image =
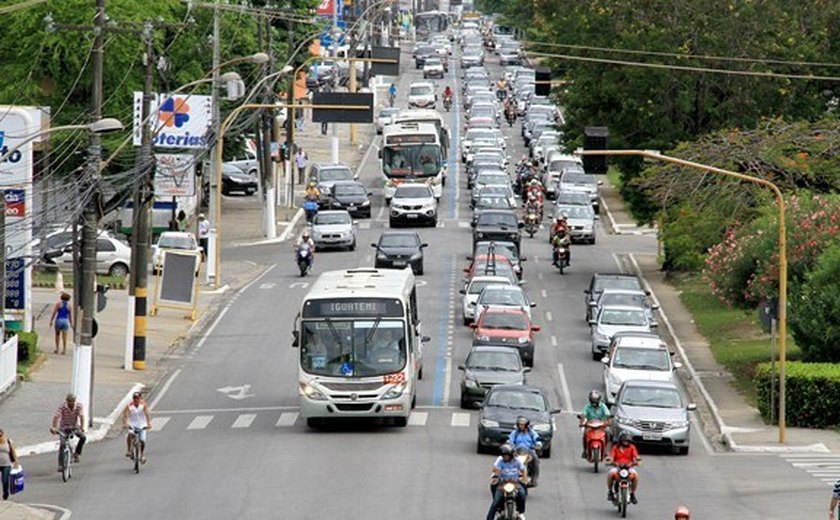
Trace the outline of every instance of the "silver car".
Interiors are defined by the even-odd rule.
[[[398,113],[400,109],[396,107],[388,107],[382,109],[379,113],[376,119],[375,123],[377,134],[382,134],[384,127],[392,123],[392,116]]]
[[[599,361],[607,351],[614,334],[625,331],[632,332],[650,332],[657,325],[651,322],[645,309],[634,306],[615,306],[603,306],[594,319],[589,320],[591,327],[591,351],[593,360]]]
[[[348,212],[344,210],[329,210],[327,211],[319,211],[314,217],[311,226],[311,237],[317,250],[329,247],[346,248],[350,250],[355,250],[356,246],[357,234],[355,224]]]
[[[558,204],[555,209],[554,218],[562,215],[566,215],[568,224],[571,230],[571,237],[572,241],[579,241],[591,244],[595,244],[596,240],[595,221],[599,218],[594,212],[591,206],[563,205]]]
[[[97,238],[96,251],[96,273],[116,277],[124,277],[128,275],[131,255],[131,247],[118,239],[107,235],[101,235]],[[56,258],[55,263],[63,270],[71,269],[74,263],[72,251],[66,250],[60,257]]]
[[[397,187],[391,200],[390,207],[389,224],[391,228],[401,223],[414,223],[422,221],[432,227],[436,226],[438,206],[433,190],[428,184],[405,184]]]
[[[557,184],[557,191],[574,191],[588,194],[595,212],[599,213],[599,186],[603,183],[595,175],[573,171],[564,170]]]
[[[632,442],[639,444],[665,445],[682,455],[688,454],[690,442],[690,422],[688,412],[696,409],[696,405],[688,403],[674,382],[631,380],[625,382],[619,391],[614,408],[613,434],[616,439],[623,430],[630,434]]]
[[[611,345],[608,355],[603,358],[604,368],[603,376],[605,389],[605,399],[608,404],[612,404],[615,400],[621,385],[628,380],[663,381],[676,382],[675,370],[681,367],[681,363],[672,361],[672,353],[662,339],[653,335],[634,333],[618,333],[615,337]]]

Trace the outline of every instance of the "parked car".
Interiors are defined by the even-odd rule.
[[[690,422],[688,412],[696,409],[696,405],[688,402],[674,382],[631,380],[623,383],[618,393],[613,410],[613,435],[615,439],[623,431],[629,432],[632,442],[637,444],[662,445],[667,446],[682,455],[688,455],[690,444]]]
[[[356,228],[351,216],[346,210],[327,210],[325,211],[319,211],[313,218],[311,225],[311,237],[315,245],[316,250],[328,247],[346,248],[352,251],[356,249],[357,235]]]
[[[674,371],[681,367],[681,363],[672,361],[673,352],[669,350],[667,344],[655,334],[623,332],[615,334],[607,353],[602,359],[604,366],[603,376],[605,388],[605,398],[608,404],[613,403],[622,384],[629,380],[666,381],[676,382]]]
[[[390,202],[389,225],[394,228],[397,224],[423,222],[432,227],[436,226],[438,205],[431,186],[424,184],[404,184],[397,187]]]
[[[497,385],[489,390],[482,405],[478,423],[478,432],[477,453],[484,453],[492,450],[496,452],[501,445],[507,441],[509,435],[515,428],[515,422],[520,415],[529,419],[531,426],[538,434],[543,444],[541,459],[551,458],[551,442],[555,428],[552,415],[560,413],[560,408],[551,409],[547,395],[541,389],[524,385]]]
[[[372,193],[368,192],[364,185],[357,181],[337,181],[331,186],[329,197],[329,208],[336,210],[345,210],[354,216],[371,218],[371,206],[370,197]]]
[[[637,290],[642,291],[649,295],[649,293],[643,289],[641,280],[638,276],[620,273],[595,273],[590,280],[588,288],[584,290],[585,308],[585,320],[588,322],[593,315],[592,308],[596,305],[601,292],[605,289],[618,289]]]
[[[374,267],[379,268],[391,268],[402,269],[409,265],[415,274],[422,275],[424,271],[424,256],[423,249],[428,248],[428,243],[423,243],[420,237],[416,232],[408,231],[387,231],[381,234],[377,243],[371,244],[376,250]]]
[[[523,365],[518,352],[512,348],[500,346],[482,346],[478,345],[471,348],[464,363],[457,368],[463,372],[460,385],[461,389],[460,404],[461,408],[469,408],[480,402],[484,401],[486,393],[496,385],[524,385],[526,381],[525,374],[531,370]]]
[[[594,360],[600,360],[608,349],[614,334],[621,331],[636,332],[649,332],[657,326],[650,321],[647,312],[643,309],[631,306],[615,306],[603,306],[597,315],[589,321],[591,328],[591,352]]]
[[[129,270],[131,255],[131,247],[119,239],[106,235],[101,235],[97,238],[96,265],[96,273],[116,277],[124,277],[129,274]],[[55,263],[63,270],[71,269],[74,263],[72,252],[69,247],[66,247],[62,255],[56,258]]]
[[[152,245],[152,268],[153,274],[157,274],[158,270],[162,265],[163,259],[163,253],[167,251],[179,251],[193,253],[202,256],[203,250],[199,245],[194,234],[189,232],[167,231],[160,235],[156,244]]]
[[[375,123],[377,134],[382,134],[384,127],[390,124],[392,120],[392,116],[398,113],[400,109],[396,107],[386,107],[381,110],[377,116]]]
[[[510,346],[517,349],[525,365],[532,367],[534,362],[535,352],[535,333],[541,330],[540,326],[532,324],[529,316],[530,310],[513,307],[489,307],[476,316],[476,320],[471,326],[474,330],[473,344]]]
[[[521,239],[521,230],[522,224],[519,220],[515,212],[507,210],[486,210],[481,212],[473,226],[473,243],[477,242],[481,240],[492,240],[509,241],[514,243],[519,250]]]
[[[221,190],[223,195],[229,195],[234,192],[240,192],[249,195],[253,195],[258,190],[258,178],[256,174],[247,173],[236,166],[224,162],[222,170],[222,186]]]

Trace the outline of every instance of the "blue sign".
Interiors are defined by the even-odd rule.
[[[330,20],[320,37],[320,43],[322,47],[328,47],[332,46],[333,39],[331,34],[332,30],[332,23]],[[345,36],[344,32],[346,28],[346,24],[343,20],[339,19],[336,25],[343,32],[339,35],[338,44],[339,46],[343,45],[345,41]]]
[[[6,281],[5,308],[8,310],[23,310],[25,305],[25,258],[12,258],[6,260]]]
[[[5,131],[0,131],[0,157],[4,156],[8,153],[9,149],[8,145],[5,142]],[[4,161],[4,162],[8,161],[10,163],[18,163],[22,158],[22,153],[20,150],[16,150],[8,157]]]

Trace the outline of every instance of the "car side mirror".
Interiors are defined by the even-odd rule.
[[[603,184],[603,181],[599,180],[598,182],[597,180],[597,185],[600,186],[604,185]]]
[[[660,309],[660,305],[656,304],[652,304],[651,306],[651,310],[658,310]]]
[[[468,267],[462,270],[463,272],[468,273],[470,272],[470,268]]]
[[[461,294],[464,294],[465,296],[466,292],[466,289],[462,289],[458,292]]]
[[[594,319],[591,319],[588,321],[589,325],[594,325],[598,322]]]
[[[690,411],[695,411],[697,408],[696,404],[692,403],[691,403],[687,405],[687,410]]]
[[[422,243],[420,246],[420,248],[424,248],[428,247],[429,244],[427,243]]]
[[[521,262],[527,261],[529,259],[526,257],[520,257],[519,260]]]
[[[531,327],[531,330],[535,332],[539,332],[542,330],[541,326],[537,325],[535,325]]]
[[[592,302],[589,302],[589,306],[594,308],[598,306],[598,303],[594,301],[590,301]]]
[[[421,342],[424,343],[430,342],[431,340],[432,339],[428,336],[422,336],[421,338]]]
[[[530,367],[523,367],[522,373],[528,373],[532,371],[532,368]]]
[[[467,255],[466,259],[469,261],[472,261],[473,260],[473,256],[471,255]]]
[[[291,346],[295,348],[299,346],[299,331],[297,330],[293,330],[292,333],[293,338]]]
[[[530,302],[530,306],[531,308],[535,308],[537,305],[537,303],[535,302]]]
[[[376,248],[378,248],[377,244],[373,243],[371,243],[371,247]]]
[[[555,408],[551,410],[550,409],[550,414],[555,415],[553,414],[558,414],[562,413],[562,409],[560,408]]]
[[[354,226],[358,225],[358,221],[357,220],[353,220],[352,223]]]
[[[601,362],[606,365],[608,365],[610,361],[610,358],[606,356],[605,356],[601,358]]]
[[[518,228],[520,228],[520,229],[524,228],[524,222],[518,222]]]
[[[475,403],[475,406],[480,409],[484,407],[484,401],[480,401]]]
[[[598,215],[594,215],[594,220],[598,221],[600,220],[600,216]]]
[[[476,227],[476,222],[474,221],[471,222],[471,227],[474,227],[472,228]]]
[[[673,364],[673,368],[674,370],[682,368],[683,366],[681,362],[674,362]]]
[[[366,197],[370,197],[374,195],[373,194],[372,192],[368,192],[366,195],[368,196]]]
[[[467,326],[472,329],[477,329],[477,327],[478,327],[476,323],[471,323]]]
[[[591,291],[587,289],[583,291],[585,295],[586,294],[591,294]]]
[[[465,365],[462,364],[457,366],[457,369],[463,371],[465,370]]]

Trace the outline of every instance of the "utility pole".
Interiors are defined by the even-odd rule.
[[[6,280],[7,276],[6,265],[6,243],[5,239],[6,233],[6,213],[5,190],[0,190],[0,343],[5,342],[5,309],[6,289],[7,285]]]
[[[217,158],[216,148],[221,129],[221,122],[219,102],[220,74],[220,65],[221,61],[220,50],[220,29],[221,17],[218,5],[218,0],[216,0],[213,13],[213,27],[212,88],[211,98],[213,141],[209,151],[210,155],[210,187],[209,216],[221,215],[217,208],[222,203],[217,194],[217,183],[222,166]],[[207,282],[211,273],[219,272],[216,262],[216,249],[221,245],[216,243],[215,227],[220,223],[211,221],[211,235],[208,241],[207,263],[205,269]],[[217,289],[220,285],[220,282],[214,274],[214,283]]]
[[[274,110],[263,110],[261,119],[262,123],[262,148],[263,158],[261,171],[261,184],[263,188],[264,202],[264,218],[265,236],[269,238],[276,238],[275,191],[274,181],[274,164],[272,158],[272,144],[277,137],[273,135],[273,122],[275,118]],[[269,59],[267,65],[266,73],[270,75],[274,73],[275,69],[272,34],[273,30],[269,18],[265,16],[265,37]],[[273,87],[274,81],[265,83],[263,103],[268,104],[274,103]]]
[[[286,110],[286,156],[284,159],[286,180],[288,187],[288,192],[287,207],[294,207],[294,185],[295,185],[292,165],[292,161],[294,156],[294,144],[293,137],[295,120],[294,122],[292,115],[295,111],[287,107]],[[294,55],[294,22],[290,19],[288,22],[287,40],[288,58],[294,69],[293,59]],[[293,72],[287,88],[287,104],[292,105],[296,104],[295,93],[295,86],[297,82],[297,73]]]
[[[342,0],[332,0],[334,3],[332,33],[332,57],[336,58],[338,54],[338,9]],[[334,122],[331,126],[331,163],[339,163],[339,146],[338,127]],[[334,90],[337,90],[339,77],[339,68],[337,62],[334,62],[335,72],[333,80],[334,82]],[[353,69],[355,64],[351,62],[350,65]],[[350,51],[348,48],[348,55]]]

